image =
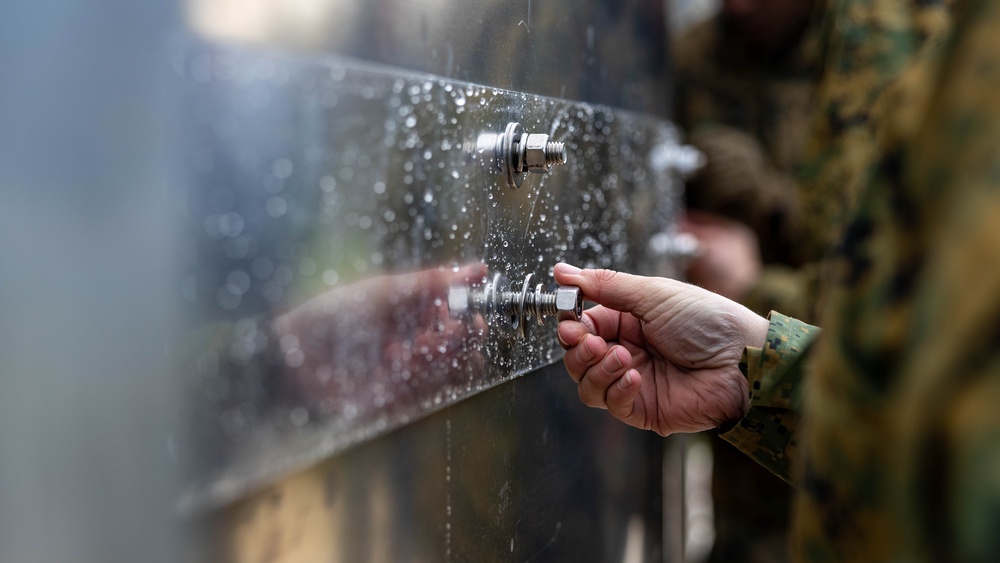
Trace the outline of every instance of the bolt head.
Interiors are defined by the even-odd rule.
[[[530,134],[523,137],[524,147],[524,164],[529,172],[547,172],[549,169],[547,161],[546,150],[549,139],[549,136],[545,134]]]
[[[559,321],[566,320],[571,320],[578,321],[582,315],[583,307],[582,293],[579,287],[573,286],[560,286],[556,291],[556,300],[557,318]]]

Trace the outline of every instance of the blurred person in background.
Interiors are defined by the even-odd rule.
[[[949,26],[944,2],[890,1],[847,2],[843,1],[726,0],[719,14],[681,37],[675,50],[678,70],[678,120],[690,133],[690,141],[707,155],[707,165],[691,183],[686,197],[691,210],[683,227],[699,239],[701,253],[687,271],[689,281],[743,303],[761,315],[775,309],[814,323],[820,298],[820,262],[843,228],[847,213],[878,154],[876,141],[886,102],[910,61],[929,56],[940,44]],[[741,455],[713,440],[716,460],[713,476],[717,537],[711,561],[787,561],[785,549],[790,491],[783,483]],[[760,502],[761,490],[769,501]]]
[[[719,250],[712,235],[721,230],[727,244],[736,241],[750,255],[742,259],[731,252],[728,266],[716,272],[712,261],[695,261],[690,274],[694,282],[737,300],[744,299],[759,280],[760,262],[796,267],[806,259],[798,240],[801,224],[797,174],[805,156],[810,121],[820,75],[823,4],[822,0],[725,0],[718,14],[681,35],[675,46],[678,92],[675,113],[679,123],[688,133],[690,142],[707,155],[707,165],[691,180],[686,196],[691,213],[687,227],[700,239],[706,251]],[[734,222],[747,226],[742,231]]]

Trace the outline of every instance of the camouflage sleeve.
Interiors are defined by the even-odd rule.
[[[721,431],[720,436],[738,448],[779,477],[791,483],[790,473],[797,457],[796,433],[799,421],[798,401],[804,361],[813,342],[820,332],[818,328],[795,319],[772,311],[769,317],[770,323],[764,348],[746,347],[740,367],[747,378],[750,397],[750,408],[744,418],[732,427]]]

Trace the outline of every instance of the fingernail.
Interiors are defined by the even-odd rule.
[[[579,274],[582,270],[579,268],[566,263],[559,263],[556,267],[562,271],[560,272],[570,275],[574,275]]]
[[[623,377],[619,379],[618,383],[618,387],[622,390],[624,390],[631,386],[632,381],[630,376],[631,370],[629,370]]]
[[[569,347],[568,342],[567,344],[557,330],[557,339],[563,348]]]
[[[620,354],[622,350],[621,348],[615,348],[613,355],[613,357],[617,363],[618,365],[618,369],[624,367],[624,364],[620,357]]]

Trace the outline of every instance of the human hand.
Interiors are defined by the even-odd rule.
[[[559,284],[580,286],[586,299],[600,304],[584,312],[580,321],[564,321],[559,324],[558,337],[566,352],[564,362],[570,375],[578,384],[581,401],[588,406],[607,409],[613,416],[633,426],[654,431],[663,436],[676,432],[693,432],[709,429],[742,418],[748,407],[747,382],[738,367],[745,345],[762,346],[766,338],[768,321],[739,304],[700,288],[671,279],[642,277],[608,270],[579,270],[566,264],[557,264],[553,272]]]
[[[687,278],[690,282],[728,298],[738,301],[744,299],[759,277],[762,268],[757,237],[749,227],[737,221],[705,213],[689,211],[679,224],[678,231],[693,235],[698,241],[699,253],[687,262]]]
[[[446,296],[449,287],[481,281],[487,270],[483,263],[454,270],[443,268],[371,278],[326,292],[274,320],[272,331],[280,346],[284,362],[285,381],[304,404],[324,414],[339,414],[348,403],[354,409],[381,408],[389,403],[408,404],[422,392],[421,383],[432,378],[434,391],[456,381],[461,374],[483,363],[481,352],[468,345],[485,335],[486,325],[480,316],[471,323],[454,318],[448,314]],[[463,356],[460,362],[453,361],[459,355]],[[355,410],[352,416],[364,416]]]

